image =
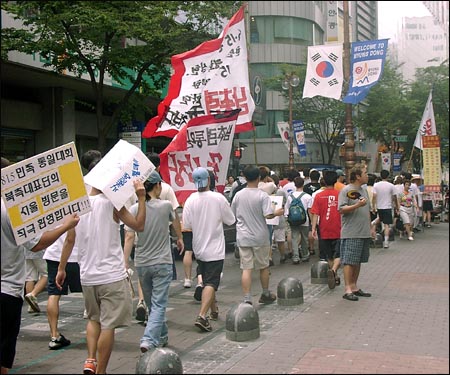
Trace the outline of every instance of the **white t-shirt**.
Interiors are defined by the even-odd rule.
[[[91,205],[91,211],[81,216],[78,224],[76,228],[76,235],[79,246],[78,250],[79,254],[78,259],[79,260],[81,284],[86,286],[103,285],[119,281],[125,279],[127,275],[125,270],[123,252],[121,244],[119,225],[113,218],[113,211],[114,207],[104,194],[99,194],[94,196],[89,196]]]
[[[392,199],[396,197],[396,192],[395,185],[387,181],[379,181],[374,184],[373,189],[373,193],[376,197],[376,205],[377,209],[392,209]]]
[[[53,244],[46,248],[43,255],[43,259],[48,260],[60,262],[63,245],[67,235],[67,233],[62,234]],[[68,260],[69,263],[78,263],[78,246],[77,244],[81,237],[76,236],[76,240],[72,251],[70,256]]]
[[[285,185],[284,184],[283,189],[287,194],[288,195],[293,192],[296,191],[296,187],[294,182],[292,180]]]
[[[235,221],[235,217],[226,198],[218,192],[206,191],[204,192],[196,192],[190,195],[186,201],[183,208],[183,228],[193,232],[193,239],[192,244],[194,253],[196,258],[206,262],[225,259],[225,240],[223,224],[232,225]]]
[[[311,195],[305,192],[296,190],[296,191],[291,194],[296,198],[303,194],[301,198],[302,203],[304,207],[307,212],[312,206],[312,204],[313,200]],[[292,201],[292,198],[289,194],[285,207],[285,214],[284,212],[285,217],[287,217],[289,213],[289,208]],[[306,222],[301,226],[309,226],[309,215],[307,215]],[[321,191],[319,188],[317,191]]]

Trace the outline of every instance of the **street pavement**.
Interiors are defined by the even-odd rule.
[[[362,265],[358,286],[373,295],[370,299],[362,297],[356,302],[344,300],[343,276],[340,269],[342,284],[331,291],[326,284],[311,284],[311,268],[318,259],[317,254],[307,263],[280,265],[278,255],[274,254],[275,267],[271,267],[271,289],[276,293],[278,283],[287,277],[297,278],[302,282],[304,302],[297,306],[259,305],[258,301],[261,290],[258,274],[254,273],[252,291],[254,305],[259,317],[260,337],[254,340],[239,342],[227,340],[225,322],[228,310],[242,301],[239,264],[233,253],[227,253],[223,278],[217,296],[220,314],[218,321],[212,321],[213,332],[203,333],[193,325],[201,304],[193,299],[195,282],[190,290],[183,288],[183,269],[181,261],[177,261],[178,280],[172,282],[168,310],[169,348],[179,354],[185,374],[248,374],[257,373],[304,374],[308,373],[383,374],[393,373],[402,374],[449,374],[449,224],[442,222],[415,234],[416,241],[395,238],[389,249],[371,248],[369,263]],[[61,374],[82,373],[82,365],[87,355],[85,335],[86,322],[83,318],[83,298],[79,293],[62,296],[60,304],[60,332],[72,341],[71,346],[55,351],[48,350],[49,332],[46,316],[46,292],[38,296],[41,314],[28,314],[26,301],[22,312],[22,322],[12,374]],[[133,319],[130,327],[117,329],[115,346],[108,366],[108,374],[135,373],[140,354],[139,340],[144,330],[143,324]],[[132,302],[136,308],[137,298]]]

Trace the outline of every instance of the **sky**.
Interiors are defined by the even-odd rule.
[[[379,39],[388,38],[396,39],[397,29],[401,23],[402,17],[412,17],[429,16],[431,15],[427,8],[423,5],[421,1],[378,1]]]

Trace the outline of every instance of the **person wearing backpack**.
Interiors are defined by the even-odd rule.
[[[303,177],[297,177],[293,180],[297,191],[295,191],[289,195],[285,207],[285,214],[286,220],[291,230],[293,247],[293,255],[292,260],[293,264],[299,264],[301,259],[302,262],[308,262],[310,255],[308,249],[309,217],[308,212],[312,204],[312,199],[311,195],[303,191],[304,181]],[[301,250],[300,248],[301,253],[299,255],[299,249],[297,245],[299,241],[300,236]]]

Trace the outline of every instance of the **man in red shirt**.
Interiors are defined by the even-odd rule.
[[[337,275],[337,271],[340,265],[340,243],[341,221],[341,216],[338,210],[338,201],[339,191],[334,188],[337,178],[337,172],[329,170],[323,172],[323,176],[325,184],[325,189],[316,194],[313,205],[310,210],[312,227],[312,234],[315,239],[319,239],[320,260],[327,260],[329,267],[327,275],[329,289],[334,289],[336,285],[340,285],[340,279]],[[319,227],[319,233],[317,230],[317,224]]]

